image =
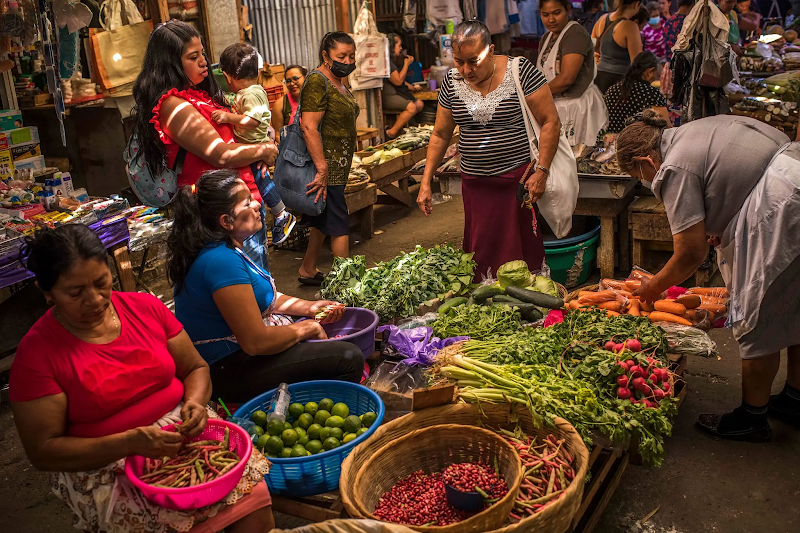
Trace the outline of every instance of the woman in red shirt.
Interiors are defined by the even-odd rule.
[[[152,32],[143,61],[142,69],[133,87],[133,95],[136,103],[133,132],[138,138],[143,154],[152,173],[157,176],[166,166],[178,170],[178,186],[194,185],[202,173],[209,170],[225,168],[234,168],[251,191],[255,199],[261,202],[261,197],[250,167],[252,163],[261,161],[269,167],[273,164],[278,151],[273,141],[253,144],[236,143],[233,124],[217,124],[210,117],[215,110],[231,111],[226,105],[219,85],[211,73],[198,30],[186,23],[174,20],[161,25]],[[267,236],[263,232],[245,246],[245,251],[261,266],[267,269],[265,242]],[[175,159],[183,153],[183,164],[175,166]],[[262,204],[262,223],[266,213]]]
[[[74,525],[82,530],[124,532],[187,530],[211,514],[217,514],[205,523],[238,532],[267,531],[273,526],[270,496],[262,477],[269,464],[256,451],[238,487],[221,502],[199,511],[181,512],[160,508],[144,499],[121,472],[128,454],[156,458],[176,455],[185,439],[202,433],[209,415],[206,407],[211,391],[209,369],[179,322],[157,298],[147,294],[113,292],[106,252],[99,238],[86,226],[74,224],[40,232],[29,245],[27,264],[52,307],[38,320],[21,341],[10,374],[9,393],[17,429],[28,457],[37,469],[53,472],[53,491],[74,510]],[[160,426],[180,422],[180,433],[161,431]],[[226,501],[238,501],[236,506],[227,506]]]

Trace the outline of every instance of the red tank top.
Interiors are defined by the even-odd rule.
[[[193,106],[214,128],[226,144],[235,143],[233,126],[229,124],[218,124],[211,119],[212,111],[219,109],[230,111],[227,108],[217,105],[206,92],[194,89],[180,90],[173,88],[161,97],[153,110],[153,117],[150,121],[155,128],[161,141],[165,146],[165,152],[167,163],[171,169],[180,148],[179,145],[164,132],[161,126],[159,115],[163,101],[170,96],[175,96],[184,100]],[[196,183],[202,173],[216,168],[198,156],[187,151],[181,173],[178,178],[178,186],[191,185]],[[240,177],[247,185],[255,199],[262,201],[251,170],[249,166],[237,168]]]

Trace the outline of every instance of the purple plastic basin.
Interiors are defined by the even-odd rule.
[[[309,340],[305,342],[318,342],[341,341],[349,342],[357,346],[363,352],[365,359],[375,352],[375,333],[379,320],[378,315],[370,310],[362,308],[355,308],[347,307],[345,311],[343,318],[336,322],[322,325],[329,338],[324,340]],[[342,337],[333,338],[340,335]]]

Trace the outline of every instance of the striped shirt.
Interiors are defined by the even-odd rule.
[[[456,69],[451,69],[446,76],[439,93],[439,105],[452,111],[454,122],[460,127],[459,151],[461,155],[461,170],[465,175],[490,177],[502,175],[520,167],[530,161],[530,152],[528,138],[512,73],[512,58],[509,58],[503,80],[498,87],[484,98],[477,92],[471,89],[465,80],[461,78]],[[546,85],[547,81],[543,74],[527,59],[523,58],[520,65],[521,84],[526,97]]]

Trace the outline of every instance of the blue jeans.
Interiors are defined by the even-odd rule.
[[[259,170],[256,163],[252,163],[251,168],[255,183],[262,197],[264,202],[276,216],[285,209],[280,196],[270,175],[266,168]]]
[[[269,273],[268,255],[268,251],[266,229],[266,209],[263,202],[260,208],[260,214],[262,225],[262,229],[255,234],[244,240],[242,244],[242,249],[244,253],[267,273]]]

